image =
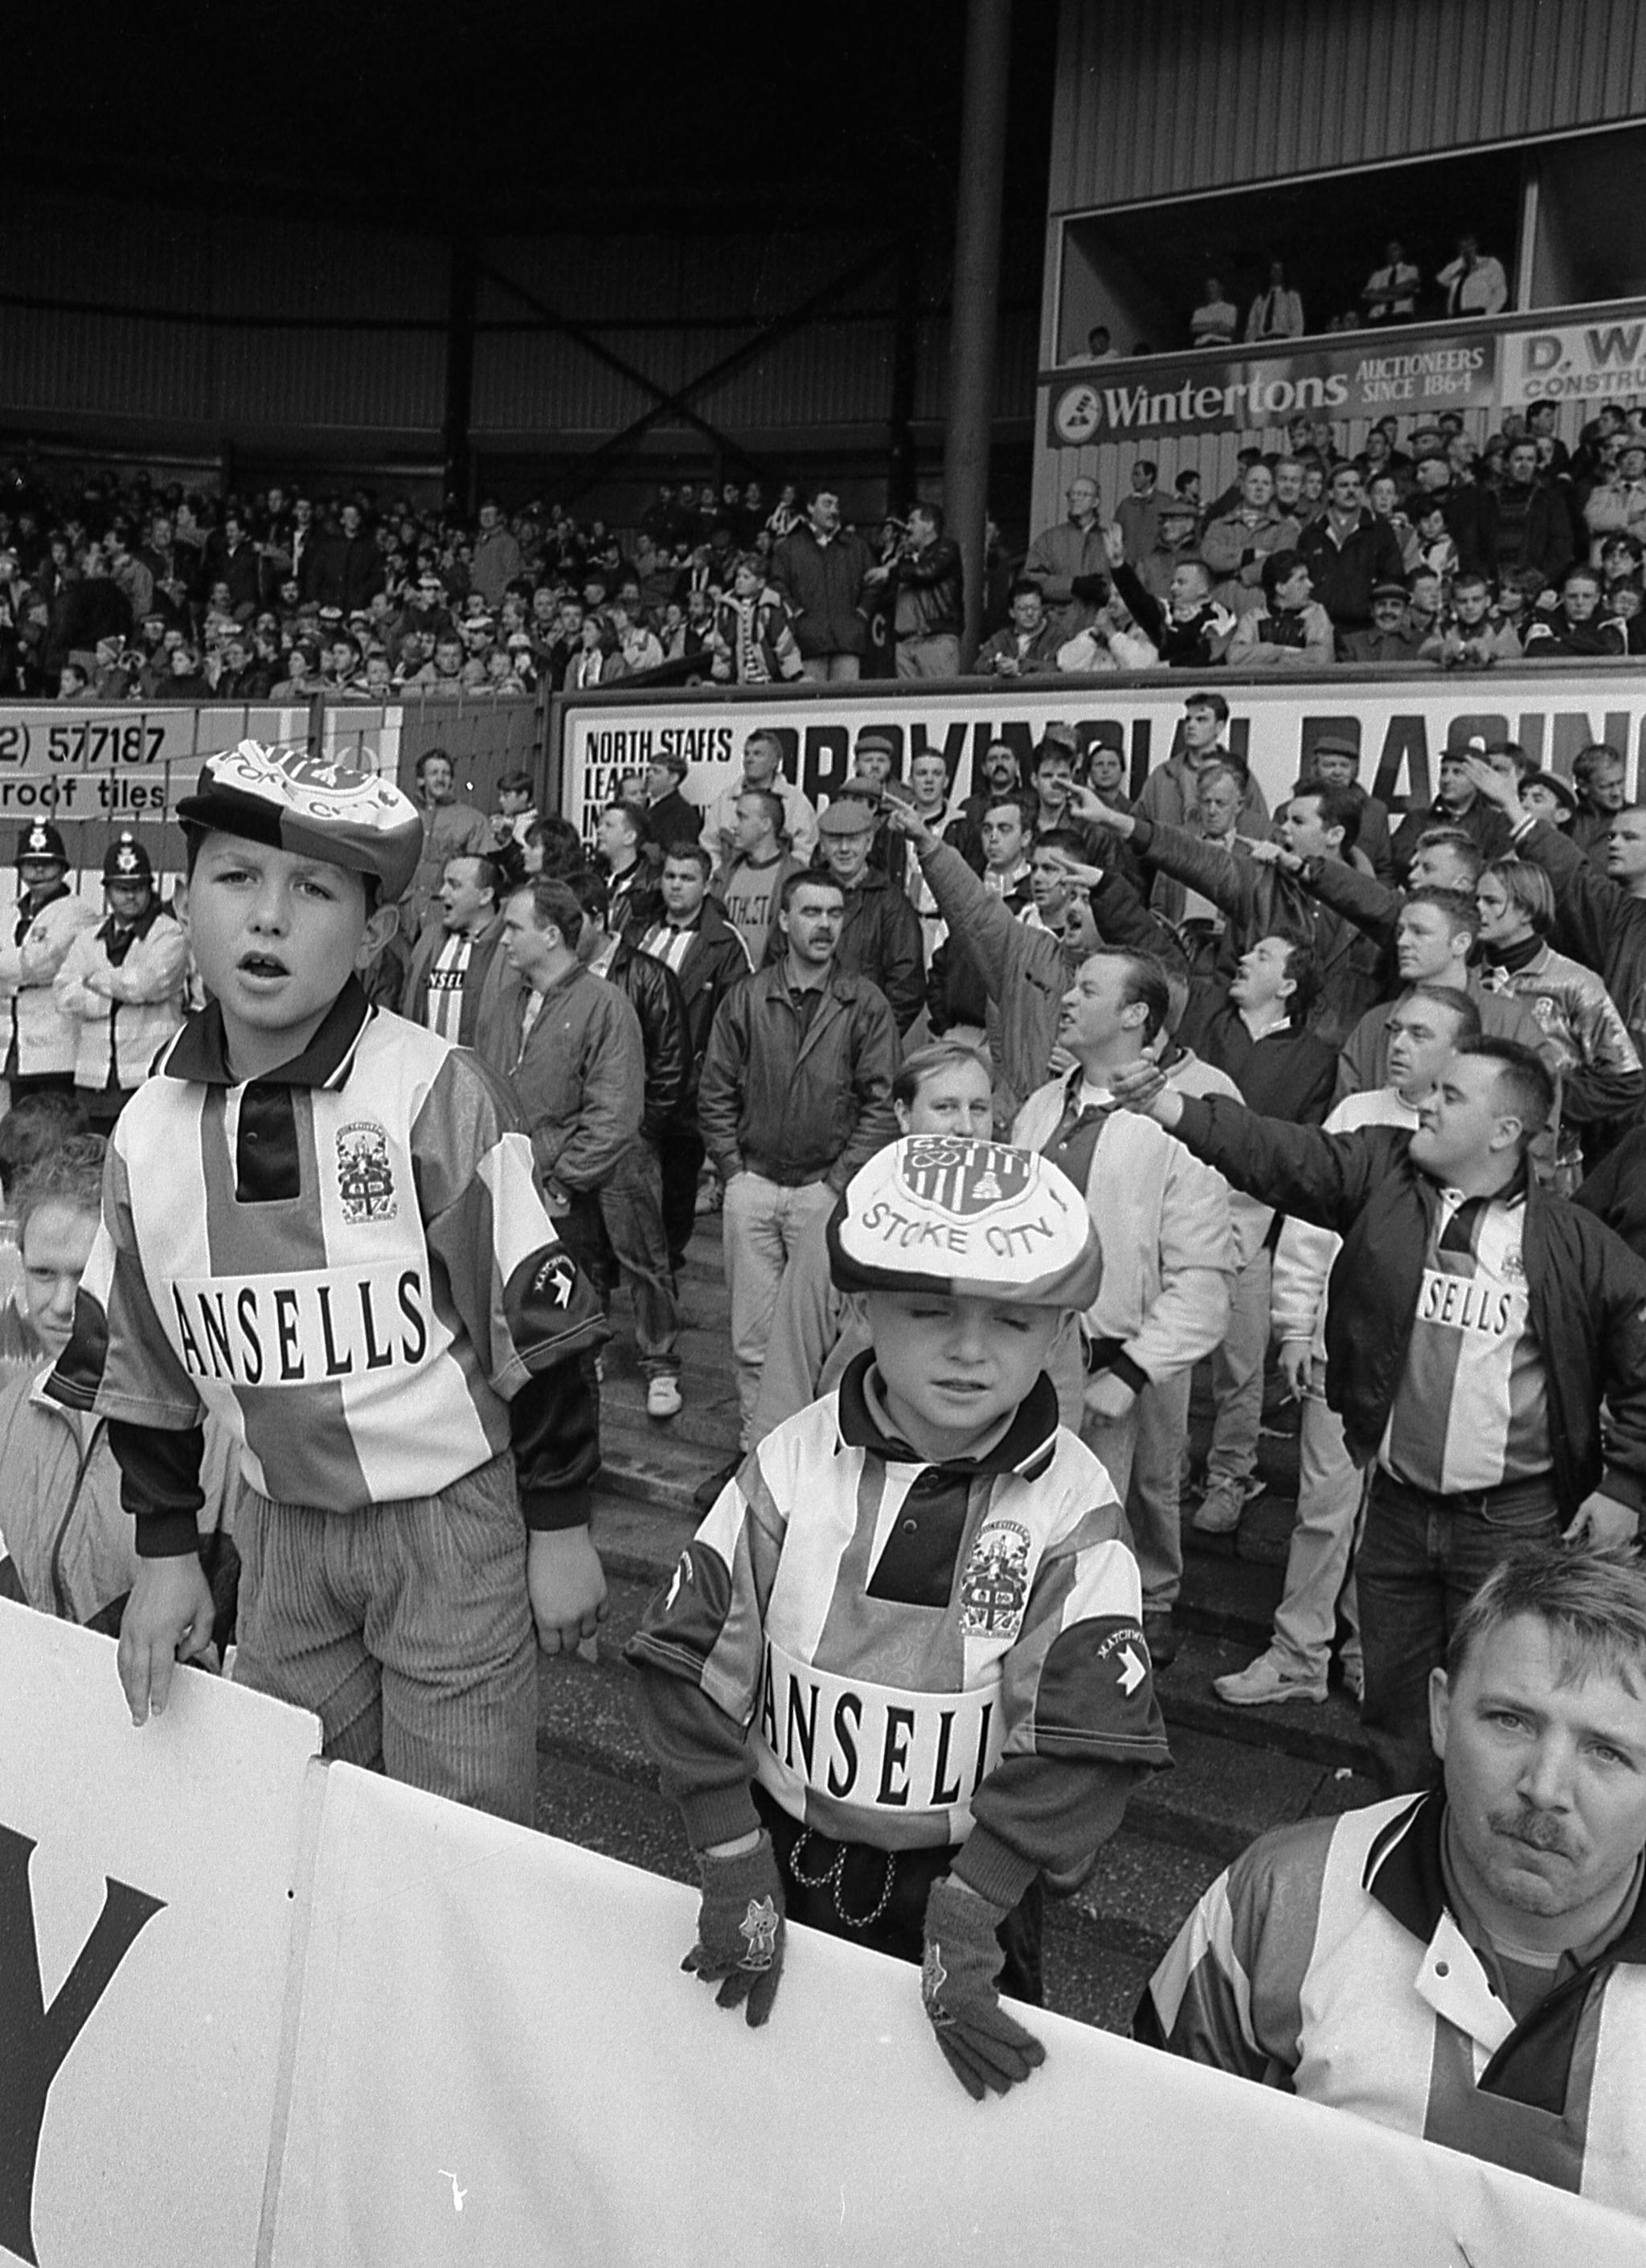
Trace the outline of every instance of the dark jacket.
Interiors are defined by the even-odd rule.
[[[957,543],[940,535],[920,555],[900,556],[892,565],[886,590],[896,637],[900,640],[958,634],[963,625],[963,609],[962,561]]]
[[[1331,1276],[1326,1315],[1327,1402],[1342,1417],[1350,1453],[1362,1465],[1370,1462],[1384,1435],[1406,1359],[1421,1292],[1437,1187],[1409,1160],[1410,1132],[1375,1127],[1333,1137],[1257,1116],[1219,1098],[1185,1098],[1175,1133],[1197,1155],[1259,1200],[1332,1230],[1345,1240]],[[1646,1498],[1646,1265],[1593,1216],[1528,1181],[1523,1251],[1532,1330],[1543,1352],[1549,1396],[1548,1423],[1555,1491],[1564,1521],[1598,1487],[1638,1511]],[[1609,1420],[1604,1453],[1599,1409],[1605,1397]]]
[[[385,567],[374,538],[362,531],[351,539],[339,529],[314,539],[305,549],[299,576],[302,597],[322,606],[337,606],[345,614],[368,605],[372,596],[386,586]]]
[[[457,1035],[460,1045],[475,1046],[479,1005],[487,976],[502,939],[503,921],[500,911],[474,939],[464,977]],[[412,946],[409,969],[398,1005],[400,1014],[420,1026],[424,1023],[431,969],[450,933],[439,924],[432,924],[420,934]]]
[[[1175,1035],[1179,1043],[1233,1079],[1249,1109],[1295,1124],[1318,1125],[1332,1104],[1337,1072],[1337,1055],[1330,1044],[1306,1028],[1288,1026],[1254,1039],[1237,1006],[1203,978],[1192,981],[1188,1006]]]
[[[1404,581],[1404,566],[1399,541],[1387,523],[1363,507],[1358,522],[1340,545],[1332,532],[1326,513],[1305,527],[1296,548],[1310,567],[1315,600],[1324,607],[1338,633],[1367,628],[1372,620],[1371,593],[1375,583],[1385,580]]]
[[[747,1168],[790,1187],[822,1181],[838,1193],[874,1152],[897,1136],[889,1091],[898,1059],[896,1027],[885,998],[872,983],[833,968],[805,1026],[789,992],[785,961],[734,986],[717,1010],[699,1084],[698,1123],[707,1151],[724,1180]]]
[[[1181,828],[1150,821],[1137,814],[1133,843],[1153,864],[1218,904],[1230,919],[1218,952],[1214,973],[1225,982],[1233,976],[1240,955],[1261,937],[1279,935],[1311,940],[1321,987],[1308,1018],[1308,1028],[1332,1047],[1339,1046],[1379,996],[1384,974],[1380,951],[1355,925],[1310,892],[1294,874],[1210,844]]]
[[[646,816],[655,842],[665,853],[676,843],[695,843],[699,838],[705,816],[701,807],[688,801],[676,788],[648,807]]]
[[[845,895],[844,918],[835,963],[842,970],[865,978],[884,995],[900,1035],[912,1026],[925,1002],[924,951],[920,923],[907,896],[871,865]],[[781,959],[785,943],[778,927],[778,894],[774,891],[768,965]],[[827,874],[827,866],[820,860],[816,871]]]
[[[1115,587],[1166,666],[1200,670],[1220,665],[1224,659],[1230,633],[1229,627],[1219,627],[1220,609],[1209,600],[1185,622],[1174,620],[1168,608],[1155,598],[1129,565],[1122,564],[1112,570]],[[1074,578],[1075,597],[1088,598],[1085,578]]]
[[[805,659],[840,653],[863,655],[868,644],[867,620],[862,608],[865,578],[873,562],[867,544],[852,531],[841,530],[825,545],[820,545],[808,525],[802,524],[779,541],[771,554],[770,581],[789,608],[799,652]]]
[[[1494,494],[1493,557],[1486,563],[1488,571],[1497,575],[1512,569],[1536,569],[1549,584],[1556,581],[1574,559],[1576,549],[1571,516],[1563,496],[1554,484],[1539,477],[1529,490],[1504,482]]]
[[[1636,1126],[1624,1136],[1578,1189],[1573,1202],[1595,1214],[1646,1263],[1646,1126]]]
[[[681,984],[672,970],[651,955],[638,952],[629,938],[621,939],[605,977],[625,995],[639,1020],[645,1060],[644,1104],[640,1132],[654,1144],[678,1122],[696,1087],[696,1065]]]
[[[693,1064],[690,1094],[694,1095],[715,1012],[727,992],[750,972],[751,963],[742,939],[715,900],[705,898],[689,947],[676,974],[685,1009]],[[654,931],[643,933],[638,929],[631,932],[631,940],[644,947]]]

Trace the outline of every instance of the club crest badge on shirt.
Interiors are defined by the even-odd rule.
[[[1003,1145],[940,1137],[912,1138],[902,1145],[900,1176],[912,1197],[963,1219],[976,1218],[1019,1197],[1028,1188],[1031,1174],[1030,1153]]]
[[[1028,1594],[1030,1540],[1027,1529],[1012,1521],[995,1521],[985,1528],[976,1539],[962,1576],[959,1596],[961,1609],[960,1627],[963,1637],[1000,1638],[1015,1643],[1020,1632]]]
[[[344,1220],[351,1226],[393,1220],[398,1210],[385,1129],[373,1121],[352,1122],[340,1130],[336,1137],[338,1184]]]

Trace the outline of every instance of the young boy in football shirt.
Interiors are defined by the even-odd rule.
[[[1102,1265],[1084,1200],[1058,1168],[1037,1154],[956,1137],[908,1137],[877,1153],[849,1182],[829,1226],[835,1283],[861,1300],[871,1341],[837,1388],[771,1432],[722,1492],[628,1651],[641,1673],[646,1734],[702,1866],[698,1941],[683,1963],[757,2025],[768,2018],[781,1970],[786,1916],[921,1965],[923,2001],[946,2058],[973,2097],[1004,2091],[1044,2059],[1042,2044],[1000,2007],[997,1985],[1038,2002],[1043,1878],[1067,1889],[1085,1876],[1142,1771],[1170,1761],[1140,1626],[1141,1587],[1113,1489],[1097,1459],[1059,1421],[1044,1361],[1061,1319],[1096,1298]]]
[[[76,1333],[53,1378],[58,1398],[106,1417],[140,1564],[122,1624],[118,1666],[135,1724],[164,1708],[176,1658],[203,1653],[212,1615],[195,1535],[203,1414],[220,1410],[238,1434],[247,1494],[236,1527],[242,1561],[237,1679],[321,1715],[327,1753],[529,1824],[535,1788],[537,1638],[550,1653],[592,1633],[604,1608],[604,1578],[588,1535],[588,1481],[599,1461],[590,1350],[605,1334],[597,1302],[555,1237],[511,1103],[471,1053],[369,1005],[354,973],[381,946],[422,850],[419,814],[390,783],[249,741],[209,762],[177,813],[188,843],[185,921],[211,1005],[180,1032],[121,1117],[107,1162],[102,1227],[85,1274]]]

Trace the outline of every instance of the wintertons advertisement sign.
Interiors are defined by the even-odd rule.
[[[1171,432],[1203,434],[1280,428],[1299,415],[1337,418],[1394,414],[1405,419],[1425,411],[1492,407],[1495,399],[1496,339],[1465,335],[1408,346],[1386,346],[1361,336],[1340,348],[1323,346],[1291,355],[1222,362],[1203,354],[1179,360],[1157,357],[1111,378],[1101,370],[1060,377],[1049,394],[1047,438],[1053,446],[1075,447]]]

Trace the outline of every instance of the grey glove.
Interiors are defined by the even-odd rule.
[[[683,1970],[720,1987],[716,2005],[726,2009],[743,2005],[749,2027],[762,2026],[769,2017],[779,1982],[785,1943],[784,1892],[770,1837],[764,1830],[755,1848],[735,1857],[701,1857],[702,1894],[696,1944],[682,1962]]]
[[[981,2102],[989,2089],[1002,2095],[1046,2059],[1044,2045],[1003,2011],[995,1983],[1004,1957],[995,1933],[1006,1911],[945,1876],[933,1883],[926,1908],[922,1999],[943,2054],[971,2096]]]

